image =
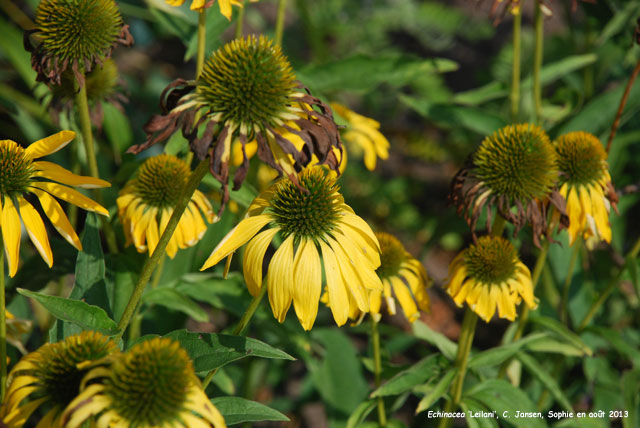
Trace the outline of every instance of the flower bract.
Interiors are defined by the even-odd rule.
[[[37,197],[44,212],[58,232],[72,245],[80,251],[82,247],[80,241],[62,208],[55,198],[56,197],[84,209],[108,216],[108,210],[69,186],[91,189],[110,186],[109,182],[96,178],[76,175],[56,164],[38,159],[62,149],[76,136],[73,131],[63,131],[35,142],[25,149],[12,140],[0,140],[0,200],[2,208],[0,225],[9,267],[9,274],[12,278],[18,270],[21,230],[23,224],[32,242],[45,262],[51,267],[53,263],[53,257],[44,223],[35,207],[24,197],[29,193]]]
[[[466,302],[470,309],[485,321],[489,322],[497,310],[499,317],[513,321],[516,317],[516,307],[523,299],[529,308],[534,309],[538,306],[534,296],[530,271],[519,259],[516,250],[511,243],[502,237],[492,236],[482,236],[476,242],[456,256],[450,265],[448,279],[444,287],[459,307]]]
[[[304,329],[311,329],[316,318],[324,279],[330,305],[335,320],[338,325],[344,324],[348,318],[351,300],[363,312],[369,312],[368,289],[382,290],[382,284],[375,271],[380,265],[379,244],[370,227],[345,204],[334,178],[321,167],[317,166],[303,170],[297,177],[299,185],[284,177],[258,196],[249,208],[247,217],[228,233],[213,251],[201,269],[211,267],[243,245],[248,243],[244,253],[243,272],[250,293],[255,296],[263,286],[268,287],[269,300],[275,317],[282,323],[292,302],[298,318]],[[281,242],[268,263],[265,279],[263,273],[263,265],[269,260],[266,255],[269,247],[273,242]]]

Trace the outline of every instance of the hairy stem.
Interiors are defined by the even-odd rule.
[[[7,364],[6,357],[7,353],[6,344],[6,318],[5,283],[4,260],[4,248],[2,236],[0,236],[0,402],[4,402],[5,392],[6,394],[7,374]]]
[[[275,33],[275,43],[280,46],[282,45],[283,34],[284,30],[284,25],[286,10],[286,6],[287,0],[278,0],[277,18],[276,22]]]
[[[245,7],[246,9],[247,5],[244,5],[244,7],[238,8],[238,14],[236,19],[235,38],[237,39],[242,38],[243,34],[243,28],[245,12]]]
[[[196,66],[196,80],[202,72],[203,67],[204,63],[206,42],[206,8],[202,8],[199,12],[198,18],[197,35],[197,43]]]
[[[382,371],[380,345],[380,336],[378,327],[378,323],[370,313],[371,333],[372,347],[373,351],[374,365],[374,376],[376,388],[379,388],[381,384],[381,373]],[[387,419],[383,397],[379,396],[377,399],[378,421],[380,427],[384,428],[387,424]]]
[[[521,20],[522,22],[521,12],[519,12],[514,16],[513,29],[513,52],[512,75],[512,80],[510,96],[510,113],[512,121],[516,121],[519,113],[520,97],[520,80],[521,46]]]
[[[536,0],[535,5],[535,15],[534,19],[535,23],[535,41],[533,79],[533,96],[534,100],[536,121],[540,123],[542,116],[542,101],[540,75],[543,59],[544,31],[544,17],[541,8],[541,0]]]

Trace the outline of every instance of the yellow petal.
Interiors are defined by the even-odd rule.
[[[205,0],[192,0],[192,2],[190,8],[191,10],[195,10],[200,11],[204,8],[205,4]]]
[[[147,227],[146,236],[148,251],[151,256],[157,246],[159,239],[159,232],[157,218],[157,213],[158,209],[155,207],[149,208],[150,212],[149,222]]]
[[[54,198],[48,193],[32,187],[31,191],[38,197],[43,210],[57,231],[73,246],[80,251],[82,250],[82,245],[75,231],[69,221],[64,211],[55,198]]]
[[[203,193],[198,190],[196,190],[193,195],[192,199],[198,206],[202,212],[209,223],[213,223],[217,217],[215,213],[209,200],[205,197]]]
[[[375,270],[377,266],[372,265],[359,248],[354,244],[352,240],[340,233],[336,233],[335,237],[337,241],[342,247],[352,263],[355,271],[360,278],[363,286],[368,289],[373,289],[382,290],[382,284],[380,279]]]
[[[353,241],[358,248],[365,255],[372,265],[378,267],[381,263],[379,250],[377,246],[365,237],[367,236],[357,229],[345,224],[344,227],[340,227],[340,231]]]
[[[570,237],[570,245],[572,245],[579,233],[584,229],[586,220],[580,204],[575,187],[571,187],[568,194],[566,207],[570,222],[568,230]]]
[[[32,177],[43,177],[68,185],[89,189],[102,188],[111,186],[111,183],[97,178],[77,175],[54,163],[45,161],[32,162],[36,170],[32,175]]]
[[[71,188],[55,183],[45,182],[32,182],[31,187],[39,188],[67,202],[74,204],[83,209],[107,216],[109,216],[108,211],[99,204],[75,190]]]
[[[165,0],[167,4],[168,4],[175,7],[181,6],[184,2],[184,0]]]
[[[232,10],[231,2],[228,0],[218,0],[219,3],[220,13],[224,16],[230,21],[231,20]],[[205,1],[203,0],[198,0],[201,1]]]
[[[369,242],[370,245],[376,247],[380,251],[379,243],[373,232],[368,224],[360,217],[352,213],[347,212],[343,212],[343,217],[342,215],[341,221],[346,224],[365,236]],[[376,268],[380,266],[377,264]]]
[[[379,314],[380,312],[382,296],[382,292],[377,290],[373,290],[369,292],[369,296],[370,312],[372,314]]]
[[[334,317],[335,322],[339,326],[343,325],[348,318],[349,312],[349,299],[343,278],[342,277],[336,257],[332,249],[324,242],[321,240],[319,241],[324,265],[325,278],[329,296],[330,308]]]
[[[55,428],[54,422],[55,418],[60,416],[60,406],[55,406],[54,408],[50,409],[47,413],[38,423],[35,428]]]
[[[315,243],[310,239],[304,239],[299,245],[295,256],[294,265],[293,301],[295,311],[302,326],[306,330],[311,330],[317,315],[318,307],[322,286],[322,278],[320,258]]]
[[[166,227],[171,216],[171,212],[167,209],[163,209],[160,221],[159,234],[162,235]],[[176,243],[175,236],[175,232],[169,241],[166,251],[168,256],[172,259],[174,258],[178,248]]]
[[[598,191],[595,187],[590,187],[591,200],[593,204],[593,216],[598,232],[599,237],[609,243],[611,242],[611,229],[609,223],[607,209],[606,211],[604,200],[605,197],[603,193]]]
[[[65,130],[35,142],[28,146],[25,150],[25,154],[28,158],[35,159],[54,153],[61,149],[75,138],[75,133],[72,131]]]
[[[354,269],[353,263],[339,243],[331,238],[326,238],[329,244],[334,253],[343,278],[343,282],[347,287],[351,295],[354,299],[359,309],[363,312],[369,312],[369,304],[368,297],[361,280]],[[330,302],[332,302],[331,295],[330,297]]]
[[[148,209],[145,213],[145,205],[141,204],[137,208],[135,212],[132,217],[132,229],[131,231],[133,239],[134,244],[136,248],[139,252],[143,252],[147,250],[145,243],[146,234],[146,230],[149,222],[150,212]]]
[[[27,232],[32,242],[47,265],[51,267],[53,263],[53,257],[48,238],[45,226],[40,216],[33,206],[22,197],[18,195],[17,200],[19,205],[20,215],[25,226]]]
[[[263,272],[263,264],[264,256],[274,236],[281,228],[270,228],[260,233],[252,239],[248,243],[244,253],[243,264],[243,274],[249,291],[252,296],[256,296],[259,292],[262,286]]]
[[[267,275],[267,282],[270,304],[275,317],[281,324],[284,320],[291,303],[293,295],[292,289],[293,285],[293,235],[289,235],[276,251],[269,265]]]
[[[249,217],[244,219],[226,235],[213,251],[200,270],[204,270],[218,263],[221,259],[225,257],[247,242],[261,229],[271,221],[270,215],[257,215],[259,216]]]
[[[2,212],[2,219],[0,223],[2,226],[2,233],[5,251],[9,268],[9,276],[14,277],[17,272],[19,259],[19,254],[21,231],[21,225],[18,213],[12,201],[7,197],[5,197]]]
[[[419,312],[413,297],[407,286],[398,276],[393,276],[389,278],[391,282],[393,289],[394,293],[400,304],[402,308],[405,315],[409,322],[414,322],[419,316]]]

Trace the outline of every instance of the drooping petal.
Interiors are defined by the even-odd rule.
[[[322,289],[322,279],[321,264],[318,252],[315,243],[310,239],[303,239],[299,245],[294,260],[294,275],[293,298],[294,308],[302,327],[306,330],[311,330],[317,315],[319,301]]]
[[[14,277],[17,272],[19,259],[19,255],[21,231],[21,224],[18,212],[10,198],[5,197],[2,209],[2,219],[0,223],[2,226],[2,233],[5,251],[9,268],[9,276]]]
[[[40,216],[30,203],[25,200],[22,196],[18,196],[17,199],[21,217],[31,241],[34,245],[45,262],[50,268],[53,264],[53,255],[50,246],[45,226]]]
[[[343,325],[349,317],[349,298],[346,287],[343,280],[336,257],[332,249],[326,243],[319,240],[324,266],[325,278],[329,296],[330,308],[334,317],[335,322],[339,326]]]
[[[276,318],[281,324],[285,318],[293,297],[293,270],[290,268],[293,264],[293,249],[294,237],[290,234],[284,241],[276,251],[269,265],[267,275],[267,281],[269,300],[273,313]]]
[[[25,149],[25,155],[31,159],[36,159],[56,152],[64,147],[75,138],[75,132],[67,130],[65,130],[55,134],[34,142]]]
[[[398,300],[403,310],[405,315],[409,322],[415,321],[419,316],[419,312],[414,299],[406,284],[397,276],[392,276],[390,279],[393,289],[394,293]]]
[[[55,198],[48,193],[38,189],[32,188],[31,190],[38,198],[43,209],[43,210],[57,231],[73,246],[80,251],[82,250],[82,245],[75,231],[69,221],[64,211]]]
[[[259,292],[262,286],[263,272],[263,260],[267,249],[273,238],[280,228],[270,228],[260,233],[252,239],[248,243],[244,253],[243,266],[243,274],[249,291],[252,296],[256,296]]]
[[[111,186],[111,183],[101,179],[87,176],[83,176],[77,175],[54,163],[45,161],[37,161],[32,164],[36,170],[32,175],[32,177],[41,177],[50,179],[58,182],[62,184],[89,189],[102,188]]]
[[[65,201],[73,204],[83,209],[107,216],[110,216],[106,209],[96,202],[73,189],[60,184],[48,182],[32,182],[29,186],[43,190]]]
[[[152,255],[156,248],[159,240],[159,232],[157,218],[157,212],[158,210],[155,206],[149,209],[150,213],[149,222],[147,228],[146,237],[148,250],[150,255]]]
[[[353,263],[344,251],[341,245],[336,241],[330,238],[326,238],[334,254],[341,273],[343,278],[343,282],[347,287],[351,295],[354,299],[361,312],[369,312],[369,303],[367,295],[361,280],[354,269]]]

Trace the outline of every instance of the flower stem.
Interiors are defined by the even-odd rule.
[[[286,7],[287,0],[278,0],[277,18],[276,22],[275,33],[275,43],[280,46],[282,45],[284,26]]]
[[[0,236],[0,402],[4,402],[4,399],[6,391],[7,377],[7,364],[6,357],[7,353],[6,346],[6,318],[5,283],[4,260],[4,248],[2,236]]]
[[[467,367],[468,359],[472,345],[473,340],[478,317],[467,305],[465,312],[460,335],[456,357],[453,365],[458,369],[458,373],[453,383],[451,390],[451,398],[447,401],[444,412],[451,412],[456,409],[460,401]],[[439,428],[446,428],[450,426],[452,418],[440,418]]]
[[[516,121],[519,112],[520,96],[520,65],[521,61],[520,57],[521,47],[521,24],[522,18],[520,10],[518,13],[514,15],[513,30],[513,52],[512,75],[512,80],[510,96],[510,100],[511,104],[510,108],[511,120]]]
[[[204,63],[205,52],[206,42],[206,8],[202,8],[199,12],[198,18],[197,37],[197,43],[196,66],[196,78],[198,78],[202,71]]]
[[[620,123],[620,120],[630,93],[632,87],[637,77],[640,72],[640,60],[638,60],[633,71],[631,76],[628,82],[619,105],[619,107],[615,117],[606,147],[606,152],[609,153],[612,142],[615,136]]]
[[[247,5],[243,5],[245,6],[238,8],[238,14],[236,19],[235,38],[237,39],[242,38],[243,34],[243,28],[245,12],[245,7],[246,9]]]
[[[86,89],[86,81],[81,87],[78,81],[76,85],[77,92],[75,100],[77,113],[78,113],[85,151],[90,175],[95,178],[99,178],[99,173],[94,146],[91,126],[91,122]],[[101,216],[101,224],[104,232],[108,248],[111,253],[117,253],[118,249],[115,234],[107,217]],[[98,188],[93,193],[95,199],[100,205],[104,205],[103,198]]]
[[[263,284],[258,294],[254,296],[250,304],[247,308],[234,330],[232,332],[233,335],[241,335],[250,322],[264,296],[268,288],[266,284]],[[218,370],[218,367],[209,372],[203,381],[203,389],[205,389],[209,384]]]
[[[209,163],[208,159],[203,159],[192,173],[179,199],[151,257],[146,260],[132,294],[120,320],[118,326],[119,331],[117,338],[121,337],[129,324],[147,284],[154,270],[159,263],[165,252],[167,246],[192,196],[202,179],[206,174],[209,168]]]
[[[627,255],[625,259],[627,261],[624,266],[620,267],[614,277],[610,281],[604,291],[600,295],[597,301],[593,303],[587,314],[580,324],[578,331],[584,330],[596,313],[604,303],[609,296],[617,286],[622,274],[630,263],[634,263],[640,249],[640,237],[639,237],[632,248]]]
[[[378,322],[370,314],[371,331],[371,335],[374,363],[374,376],[376,388],[379,388],[381,384],[381,375],[382,369],[380,347],[380,336],[378,326]],[[387,419],[383,397],[379,396],[377,399],[378,419],[380,427],[384,428],[387,424]]]
[[[541,8],[541,0],[536,0],[535,5],[535,15],[534,19],[535,23],[535,40],[534,57],[533,80],[533,96],[534,100],[536,121],[540,123],[542,116],[542,102],[541,89],[540,74],[543,58],[544,30],[543,14]]]
[[[560,317],[560,320],[566,324],[568,323],[568,310],[567,306],[570,287],[572,281],[574,268],[579,254],[582,246],[582,237],[578,236],[574,243],[572,250],[571,256],[567,270],[566,276],[563,284],[563,288],[562,297],[558,308]]]

